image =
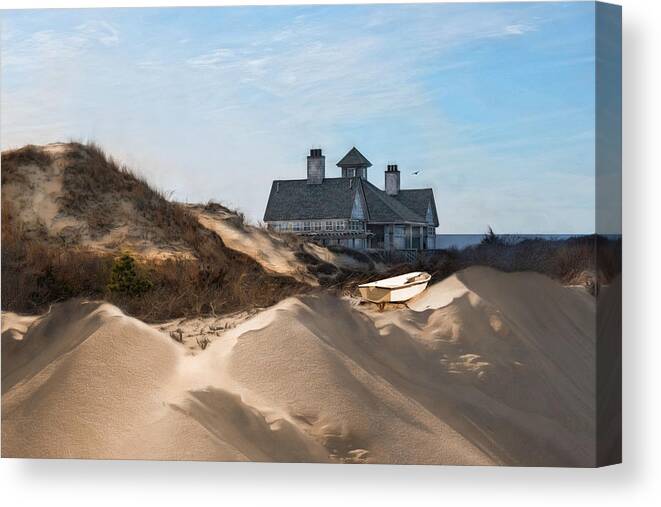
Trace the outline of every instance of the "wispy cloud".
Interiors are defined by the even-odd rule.
[[[91,20],[77,26],[76,30],[80,36],[87,42],[94,41],[106,46],[116,46],[120,41],[120,32],[116,27],[105,21]]]
[[[2,148],[26,143],[92,138],[104,144],[113,153],[143,170],[159,187],[175,191],[176,199],[222,199],[245,210],[253,219],[261,218],[272,178],[297,178],[304,174],[306,148],[322,145],[328,156],[328,174],[333,174],[332,160],[355,143],[374,163],[370,178],[381,183],[380,167],[393,160],[405,168],[425,169],[418,177],[403,184],[433,186],[442,216],[460,217],[443,224],[445,231],[480,232],[486,215],[498,218],[497,229],[520,232],[544,223],[547,231],[565,229],[575,201],[590,202],[589,172],[593,98],[588,93],[593,57],[584,19],[591,19],[588,4],[557,10],[554,4],[473,4],[278,7],[264,11],[255,8],[54,11],[5,16],[2,33]]]
[[[221,66],[225,63],[228,63],[234,60],[235,55],[232,50],[224,48],[219,48],[188,59],[186,63],[192,67],[201,68],[212,68]]]
[[[97,46],[110,47],[117,46],[120,42],[120,30],[107,21],[91,20],[76,26],[70,30],[62,31],[54,29],[39,30],[26,34],[16,30],[11,32],[9,37],[3,41],[2,50],[3,67],[20,67],[20,70],[27,70],[46,65],[51,65],[64,61],[72,61],[87,52],[93,51]]]
[[[252,34],[251,43],[237,48],[217,47],[189,57],[185,62],[196,71],[205,73],[217,86],[238,99],[263,94],[265,102],[278,98],[278,108],[288,113],[280,122],[308,124],[321,116],[328,122],[352,121],[357,113],[364,119],[393,115],[396,111],[426,107],[432,98],[430,93],[421,83],[421,70],[432,63],[437,73],[470,65],[469,61],[444,61],[443,56],[449,49],[494,37],[521,36],[536,29],[533,24],[515,23],[519,16],[481,15],[475,20],[463,15],[456,15],[439,23],[437,18],[418,14],[410,23],[410,33],[398,31],[402,12],[411,12],[409,8],[394,7],[378,13],[342,19],[343,29],[329,33],[327,13],[297,17],[275,31],[265,31]],[[368,32],[362,29],[365,24],[376,29]],[[394,32],[397,43],[393,44]]]
[[[522,35],[528,32],[536,30],[536,27],[532,25],[520,24],[513,24],[506,26],[501,34],[508,36]]]

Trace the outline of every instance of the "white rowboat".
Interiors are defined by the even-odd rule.
[[[376,303],[403,302],[408,300],[425,290],[432,276],[425,272],[412,272],[394,277],[363,284],[358,286],[361,297],[366,300]]]

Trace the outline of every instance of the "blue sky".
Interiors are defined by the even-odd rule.
[[[327,176],[340,175],[335,163],[355,144],[373,163],[368,179],[382,187],[385,164],[399,163],[403,187],[433,187],[441,222],[439,233],[480,233],[489,225],[500,233],[582,233],[594,231],[595,189],[595,52],[594,3],[581,3],[465,4],[60,10],[2,12],[2,149],[65,140],[94,140],[179,200],[198,201],[217,200],[245,211],[252,220],[261,220],[272,179],[304,178],[306,154],[311,147],[322,147],[327,157]]]

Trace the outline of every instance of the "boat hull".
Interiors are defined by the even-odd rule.
[[[398,288],[387,288],[375,286],[369,287],[359,287],[359,292],[362,298],[375,303],[391,303],[404,302],[419,294],[427,288],[428,281],[424,281],[416,284]]]

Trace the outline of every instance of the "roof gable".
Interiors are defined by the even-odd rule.
[[[408,189],[400,190],[398,194],[394,198],[405,206],[421,216],[425,218],[425,222],[429,223],[427,219],[427,213],[431,207],[431,209],[433,224],[436,228],[439,224],[438,216],[434,198],[433,190],[430,188],[423,189]]]
[[[351,213],[351,218],[358,220],[367,220],[367,215],[363,201],[362,197],[361,192],[357,191],[355,193],[354,201]]]
[[[380,222],[389,223],[404,222],[425,223],[424,215],[417,214],[413,211],[369,182],[361,179],[361,181],[369,213],[369,220],[373,222]]]
[[[351,147],[353,148],[336,164],[339,167],[371,167],[372,165],[370,161],[364,157],[355,147]]]

